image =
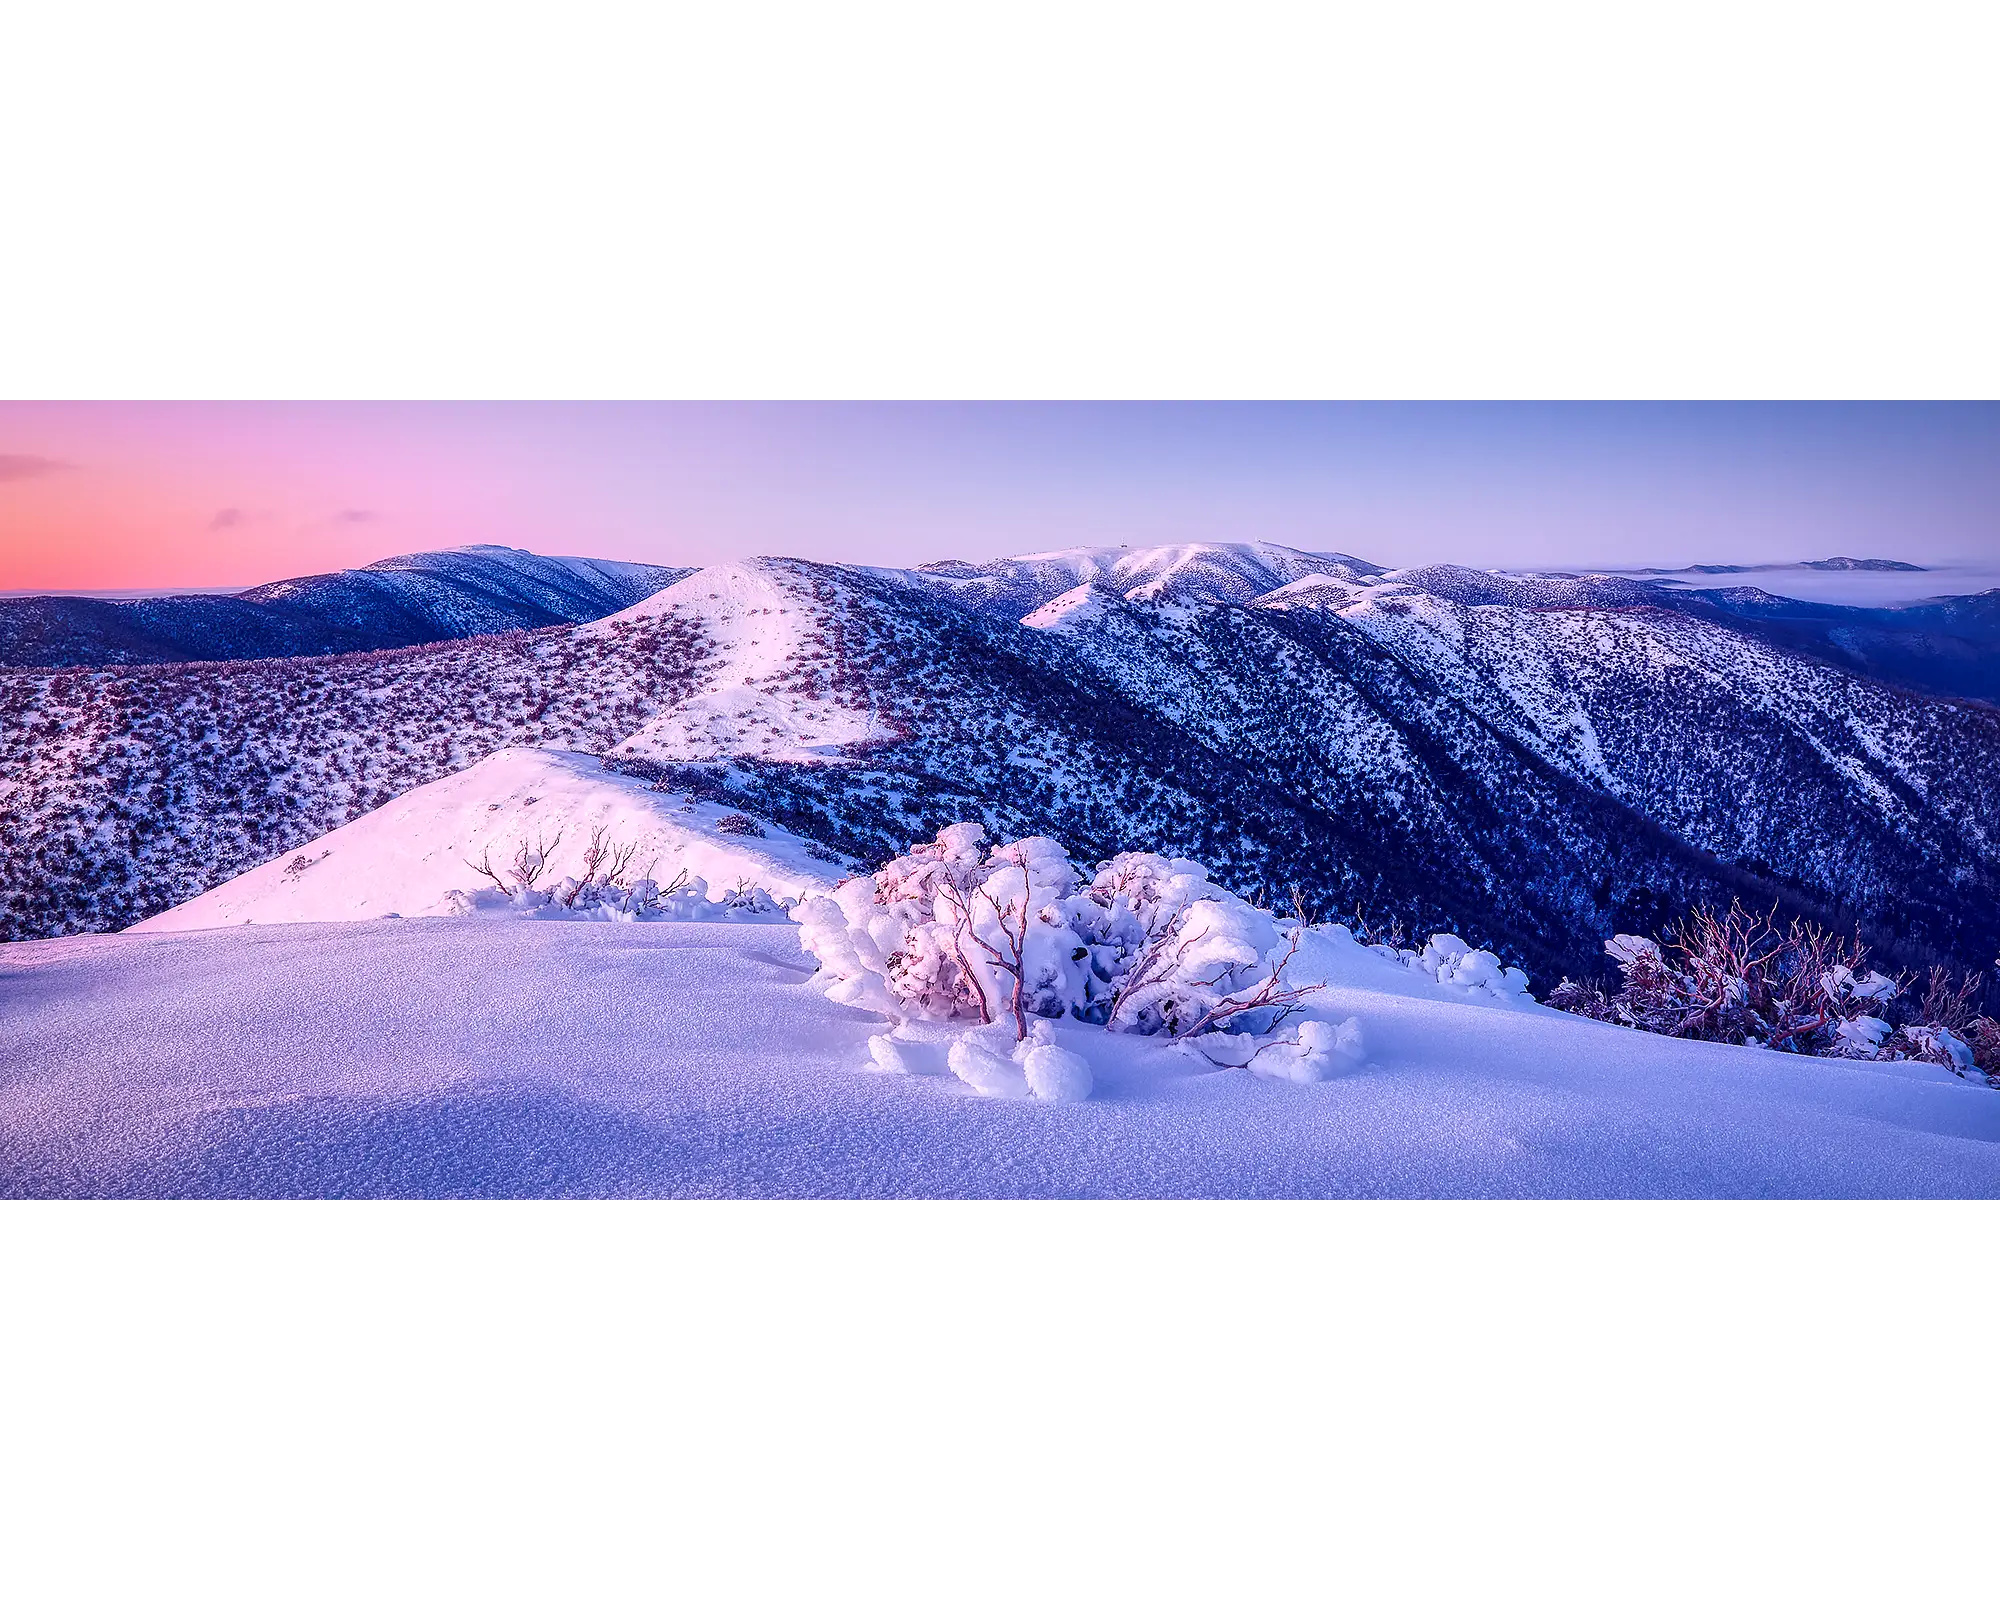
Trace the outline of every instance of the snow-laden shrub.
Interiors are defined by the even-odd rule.
[[[1666,944],[1634,935],[1614,936],[1604,948],[1620,968],[1623,984],[1610,1006],[1615,1019],[1648,1031],[1818,1055],[1876,1056],[1891,1030],[1882,1012],[1900,992],[1899,980],[1866,967],[1866,949],[1800,921],[1783,930],[1767,915],[1751,914],[1735,903],[1726,914],[1700,909],[1668,933]]]
[[[664,886],[647,877],[621,885],[583,884],[567,878],[550,890],[453,890],[443,898],[448,915],[512,915],[544,920],[590,920],[620,922],[774,922],[786,920],[791,903],[774,897],[760,887],[742,884],[712,897],[705,879],[683,875]]]
[[[510,915],[544,919],[574,919],[622,922],[653,921],[780,921],[788,915],[792,902],[776,898],[761,887],[742,883],[713,897],[705,880],[682,872],[664,886],[647,875],[628,881],[627,872],[637,847],[611,843],[602,828],[595,830],[581,860],[582,877],[570,876],[543,887],[544,874],[561,838],[520,844],[511,866],[503,873],[492,866],[489,851],[472,869],[488,879],[492,887],[448,892],[443,901],[447,915]]]
[[[1010,1020],[1017,1041],[1027,1039],[1030,1017],[1070,1017],[1120,1031],[1183,1037],[1220,1031],[1266,1033],[1320,985],[1292,986],[1284,978],[1299,932],[1212,882],[1199,864],[1132,852],[1100,865],[1087,880],[1052,839],[1033,838],[987,847],[983,828],[964,822],[941,830],[936,839],[793,909],[805,946],[832,982],[831,997],[898,1016],[981,1024]]]
[[[1795,1053],[1858,1060],[1925,1061],[1975,1081],[2000,1081],[2000,1024],[1972,1008],[1982,980],[1975,975],[1954,986],[1938,968],[1920,995],[1911,976],[1885,974],[1867,965],[1867,948],[1800,919],[1781,929],[1770,914],[1753,914],[1734,903],[1725,914],[1701,908],[1657,940],[1620,933],[1604,945],[1621,974],[1617,992],[1564,980],[1549,997],[1555,1008],[1649,1032]],[[1982,1054],[1981,1039],[1992,1039],[1991,1051]]]
[[[1963,1075],[1976,1067],[1976,1057],[1971,1041],[1959,1038],[1948,1028],[1907,1024],[1899,1031],[1909,1045],[1912,1057],[1948,1066]]]
[[[1437,932],[1419,949],[1399,949],[1391,945],[1372,946],[1382,955],[1415,971],[1424,972],[1441,985],[1481,999],[1513,1003],[1526,996],[1529,982],[1527,974],[1518,967],[1506,967],[1492,951],[1472,948],[1459,935]]]
[[[1255,1075],[1313,1083],[1360,1065],[1365,1058],[1365,1040],[1359,1020],[1351,1017],[1338,1026],[1318,1018],[1305,1021],[1289,1036],[1279,1033],[1264,1039],[1245,1034],[1202,1035],[1189,1044],[1216,1065],[1245,1067]]]

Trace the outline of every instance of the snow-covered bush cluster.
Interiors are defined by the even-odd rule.
[[[1726,914],[1700,909],[1658,939],[1622,933],[1604,945],[1621,973],[1617,992],[1564,980],[1549,997],[1553,1007],[1648,1032],[1817,1056],[1930,1062],[1974,1081],[2000,1083],[2000,1022],[1976,1008],[1983,980],[1977,974],[1955,981],[1940,967],[1922,981],[1909,974],[1888,975],[1869,967],[1867,948],[1802,920],[1781,928],[1769,914],[1750,913],[1734,903]]]
[[[549,891],[529,890],[519,893],[490,889],[448,891],[445,899],[448,915],[515,915],[547,920],[738,922],[776,922],[785,920],[790,906],[756,886],[739,885],[713,898],[705,879],[683,875],[664,885],[643,877],[628,885],[585,886],[573,901],[564,897],[576,880],[565,880]]]
[[[1490,950],[1472,948],[1454,933],[1435,933],[1421,949],[1403,949],[1387,943],[1370,946],[1381,955],[1412,970],[1426,973],[1442,985],[1478,998],[1511,1003],[1527,995],[1529,978],[1521,968],[1505,966]]]
[[[628,877],[634,847],[610,843],[599,828],[581,858],[582,877],[569,876],[543,884],[551,858],[562,840],[522,842],[506,870],[495,869],[489,855],[467,865],[490,881],[492,887],[448,892],[445,907],[451,915],[500,915],[622,922],[649,921],[782,921],[792,906],[757,886],[742,883],[712,899],[707,881],[682,872],[664,886],[649,875]]]
[[[793,909],[804,943],[833,983],[833,997],[896,1016],[987,1025],[1007,1020],[1017,1042],[1029,1038],[1029,1019],[1069,1017],[1119,1031],[1184,1037],[1220,1032],[1266,1034],[1320,985],[1292,986],[1284,977],[1300,931],[1212,883],[1198,864],[1139,853],[1121,854],[1086,878],[1049,838],[1031,838],[988,848],[981,826],[965,822],[942,829],[936,839]]]
[[[1014,1039],[1011,1023],[1003,1022],[976,1027],[948,1027],[905,1020],[892,1032],[871,1037],[869,1050],[874,1068],[882,1072],[923,1075],[948,1071],[984,1097],[1078,1101],[1088,1098],[1095,1083],[1091,1069],[1084,1057],[1058,1044],[1051,1022],[1037,1018],[1024,1039]]]
[[[1129,851],[1084,872],[1052,840],[1038,836],[990,846],[980,825],[960,822],[882,866],[792,908],[806,950],[817,959],[831,998],[894,1018],[899,1027],[870,1046],[883,1070],[919,1071],[926,1028],[953,1027],[949,1069],[983,1094],[1069,1098],[1050,1084],[1088,1082],[1088,1065],[1060,1063],[1049,1022],[1063,1019],[1122,1033],[1162,1037],[1212,1064],[1298,1082],[1314,1082],[1361,1064],[1367,1050],[1358,1018],[1293,1017],[1324,984],[1297,979],[1293,963],[1307,934],[1352,947],[1357,936],[1339,923],[1309,929],[1302,916],[1284,918],[1221,887],[1198,862]],[[1375,952],[1469,1000],[1530,1005],[1526,973],[1446,932],[1413,951],[1377,942]]]

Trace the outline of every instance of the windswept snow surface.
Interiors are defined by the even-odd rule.
[[[2000,1196],[2000,1094],[1953,1081],[1636,1035],[1560,1015],[1467,1000],[1362,948],[1322,938],[1309,959],[1328,983],[1314,1014],[1361,1019],[1367,1057],[1324,1082],[1298,1085],[1216,1068],[1158,1041],[1059,1024],[1055,1042],[1087,1057],[1093,1093],[1082,1103],[983,1097],[949,1073],[936,1044],[870,1051],[884,1021],[820,995],[792,927],[763,924],[625,924],[437,919],[76,937],[0,947],[0,1193],[9,1196]]]
[[[655,789],[641,780],[606,771],[596,757],[558,750],[507,748],[443,779],[416,788],[345,826],[135,926],[133,931],[171,931],[242,924],[352,921],[375,917],[444,915],[448,893],[491,887],[473,865],[485,859],[504,874],[518,847],[549,845],[547,883],[580,873],[594,829],[603,828],[608,844],[634,846],[632,872],[667,882],[682,870],[723,891],[742,883],[791,899],[832,883],[842,874],[808,852],[812,845],[770,824],[761,838],[727,834],[717,828],[730,808]]]

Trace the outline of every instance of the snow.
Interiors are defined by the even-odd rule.
[[[1311,1021],[1356,1018],[1354,1049],[1334,1051],[1323,1081],[1293,1082],[1211,1064],[1185,1045],[1056,1022],[1050,1038],[1084,1060],[1094,1081],[1090,1099],[989,1098],[943,1070],[962,1029],[919,1024],[888,1053],[907,1070],[879,1071],[881,1019],[823,996],[793,926],[414,919],[75,937],[0,947],[0,1193],[11,1195],[268,1196],[2000,1196],[2000,1095],[1933,1073],[1660,1039],[1549,1012],[1482,1003],[1348,940],[1315,935],[1299,958],[1329,988],[1311,1001]]]
[[[866,713],[792,685],[790,671],[809,645],[818,645],[820,630],[804,596],[785,580],[780,562],[744,562],[701,569],[634,606],[583,630],[605,635],[641,619],[677,612],[698,619],[718,655],[708,688],[648,722],[616,747],[617,754],[663,761],[712,762],[744,757],[812,764],[841,757],[846,746],[883,735]]]
[[[613,843],[635,845],[633,867],[665,884],[682,869],[723,891],[741,883],[790,899],[829,885],[842,875],[836,866],[809,855],[809,843],[768,824],[762,839],[721,833],[717,826],[729,808],[654,789],[643,781],[605,770],[597,758],[565,750],[506,748],[456,773],[408,791],[371,813],[136,926],[134,931],[169,931],[240,924],[348,921],[392,915],[406,917],[448,915],[448,896],[491,887],[472,864],[487,858],[502,871],[520,846],[562,840],[550,853],[550,882],[581,871],[581,859],[596,827]]]
[[[929,580],[964,598],[1019,617],[1037,612],[1047,602],[1079,588],[1095,587],[1134,602],[1161,604],[1247,603],[1310,574],[1325,573],[1355,581],[1382,571],[1375,565],[1341,553],[1313,553],[1261,541],[1125,546],[1086,546],[1028,554],[980,564],[954,562],[918,570]]]
[[[1029,1080],[1020,1065],[988,1048],[977,1038],[968,1035],[953,1042],[949,1048],[948,1059],[952,1074],[981,1096],[1018,1099],[1028,1097],[1031,1092]]]
[[[1108,607],[1118,602],[1120,598],[1092,583],[1084,583],[1065,591],[1021,619],[1023,625],[1041,630],[1101,622]]]
[[[1019,1055],[1027,1083],[1037,1098],[1068,1103],[1080,1102],[1090,1097],[1094,1082],[1087,1060],[1081,1055],[1057,1043],[1053,1025],[1044,1019],[1035,1024]]]

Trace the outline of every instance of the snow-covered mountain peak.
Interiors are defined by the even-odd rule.
[[[1492,605],[1537,609],[1602,608],[1663,605],[1665,598],[1659,589],[1630,579],[1613,576],[1513,575],[1448,563],[1396,570],[1383,574],[1383,583],[1433,594],[1467,606]]]
[[[164,596],[134,599],[34,596],[0,600],[0,667],[65,667],[176,661],[258,660],[364,652],[583,622],[623,609],[684,574],[686,569],[575,557],[547,557],[495,545],[397,555],[366,567],[280,579],[238,593]]]
[[[747,618],[777,614],[798,602],[798,591],[787,582],[795,565],[780,558],[754,558],[696,568],[629,607],[592,623],[586,632],[603,633],[617,630],[617,625],[670,612],[703,616],[717,628],[740,632]]]
[[[979,610],[1020,619],[1079,584],[1090,584],[1135,601],[1188,604],[1245,603],[1314,572],[1355,579],[1381,572],[1378,566],[1346,555],[1311,553],[1263,542],[1078,547],[1007,558],[984,563],[948,562],[917,569],[957,599]]]

